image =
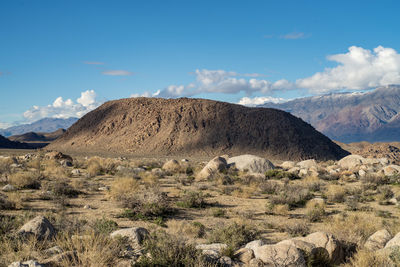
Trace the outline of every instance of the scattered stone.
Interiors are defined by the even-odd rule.
[[[292,161],[286,161],[284,162],[279,166],[285,170],[288,170],[296,166],[296,163]]]
[[[241,262],[248,264],[254,257],[254,253],[252,249],[248,248],[242,248],[238,250],[234,253],[234,258],[239,260]]]
[[[218,260],[219,266],[225,267],[229,267],[233,266],[233,262],[231,258],[227,256],[223,256]]]
[[[305,267],[306,263],[302,253],[295,247],[287,244],[281,243],[283,244],[268,245],[264,245],[259,247],[254,250],[255,257],[263,261],[268,266],[275,266],[298,267]]]
[[[60,163],[63,167],[72,167],[73,165],[71,161],[67,160],[61,160]]]
[[[253,241],[252,241],[246,244],[245,247],[246,248],[250,249],[254,251],[257,248],[264,245],[265,243],[261,240],[255,240]]]
[[[388,248],[396,246],[400,246],[400,232],[398,233],[391,239],[387,242],[384,248]]]
[[[341,168],[346,169],[352,169],[360,166],[366,162],[366,160],[364,157],[357,155],[350,155],[348,156],[347,156],[338,161],[338,163],[337,163]]]
[[[98,190],[101,191],[109,191],[110,189],[110,187],[109,186],[105,186],[103,187],[99,187]]]
[[[45,265],[43,265],[38,262],[34,260],[27,260],[29,261],[19,262],[15,262],[11,263],[8,267],[45,267]]]
[[[392,237],[390,233],[385,229],[383,229],[376,232],[368,238],[364,246],[367,249],[373,251],[384,248],[386,244]]]
[[[48,219],[43,216],[37,216],[22,226],[17,233],[18,235],[25,236],[31,235],[35,236],[38,240],[48,239],[53,237],[55,233],[55,230],[53,226],[48,220]]]
[[[259,173],[263,174],[269,170],[273,169],[276,167],[269,160],[254,155],[244,154],[246,155],[242,155],[234,157],[228,159],[227,162],[229,166],[234,165],[238,170],[243,171],[247,171],[250,173]]]
[[[86,205],[82,208],[87,209],[92,209],[90,205]]]
[[[339,241],[332,235],[324,232],[317,232],[310,234],[305,237],[301,237],[295,238],[294,239],[300,240],[313,244],[316,248],[320,247],[324,248],[328,251],[329,257],[332,263],[335,264],[339,264],[343,261],[345,257],[343,248]]]
[[[79,169],[73,169],[71,172],[71,174],[77,176],[81,174],[79,173],[81,173]]]
[[[149,234],[148,230],[144,228],[140,227],[134,227],[132,228],[128,228],[117,230],[111,233],[110,236],[113,237],[119,236],[126,237],[127,237],[129,241],[135,244],[140,245],[141,245],[143,241]]]
[[[16,189],[13,185],[9,184],[6,185],[2,187],[2,191],[7,192],[11,192],[16,190]]]
[[[168,172],[178,172],[181,168],[181,167],[178,161],[174,159],[170,160],[164,163],[164,166],[163,164],[162,169]]]
[[[55,246],[45,250],[44,253],[47,257],[53,256],[59,254],[63,252],[63,251],[59,246]]]
[[[134,174],[138,174],[143,173],[147,170],[146,169],[139,167],[135,168],[133,168],[132,171]]]
[[[227,169],[227,163],[225,158],[221,157],[216,157],[214,158],[206,164],[206,165],[196,176],[196,180],[207,180],[211,178],[217,173],[223,170]]]
[[[313,168],[318,169],[318,165],[316,161],[314,159],[311,159],[307,160],[301,161],[297,163],[297,166],[301,168],[308,169]]]
[[[287,171],[290,173],[296,174],[299,174],[300,170],[300,168],[298,167],[294,167],[290,169]]]

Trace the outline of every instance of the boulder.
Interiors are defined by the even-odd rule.
[[[222,267],[229,267],[233,266],[233,262],[231,258],[227,256],[222,256],[218,261],[218,265]]]
[[[2,191],[7,192],[11,192],[16,190],[16,189],[13,185],[9,184],[6,185],[2,187]]]
[[[289,240],[284,240],[278,243],[279,244],[286,244],[290,246],[293,246],[301,251],[305,252],[305,255],[312,258],[319,258],[329,259],[329,254],[327,250],[325,248],[321,247],[316,247],[314,244],[306,242],[301,240],[293,239],[287,239]]]
[[[117,230],[111,233],[110,236],[114,238],[115,237],[119,236],[128,238],[128,240],[132,243],[136,245],[140,245],[149,234],[148,230],[144,228],[140,227],[131,227],[133,228],[128,228]]]
[[[263,264],[262,260],[255,258],[254,258],[251,260],[250,261],[248,265],[250,267],[264,267],[264,262]]]
[[[286,161],[284,162],[279,166],[283,169],[286,170],[288,170],[296,166],[296,163],[292,161]]]
[[[390,233],[385,229],[383,229],[376,232],[368,238],[364,246],[367,249],[373,251],[384,248],[386,244],[392,237]]]
[[[275,167],[270,161],[264,158],[258,157],[259,156],[244,154],[246,155],[242,155],[230,158],[227,161],[228,165],[230,166],[234,165],[238,170],[243,171],[247,171],[250,173],[259,173],[263,174],[269,170],[274,169]]]
[[[168,172],[176,172],[180,171],[181,167],[178,161],[174,159],[170,160],[164,163],[164,166],[163,164],[162,169]]]
[[[27,260],[29,261],[19,262],[14,262],[7,266],[10,267],[43,267],[46,265],[41,264],[38,262],[34,260]]]
[[[295,238],[294,239],[300,240],[313,244],[316,248],[321,247],[326,249],[329,255],[330,260],[334,264],[339,264],[343,261],[345,257],[343,248],[339,241],[332,235],[324,232],[316,232],[311,234],[310,234],[305,237],[301,237]]]
[[[357,167],[358,167],[366,162],[366,160],[364,157],[357,155],[351,155],[347,156],[338,161],[338,165],[343,169],[353,169]]]
[[[60,163],[61,166],[66,167],[72,167],[73,165],[71,161],[67,160],[61,160]]]
[[[234,253],[233,257],[243,263],[248,264],[254,257],[254,253],[252,249],[246,248],[241,248]]]
[[[213,177],[215,174],[227,169],[228,166],[225,158],[221,157],[216,157],[209,161],[206,165],[196,176],[196,180],[200,181],[201,180],[207,180]]]
[[[298,162],[296,166],[297,166],[303,169],[308,169],[313,168],[318,169],[318,165],[316,161],[313,159],[308,159],[310,160],[306,160]]]
[[[298,167],[294,167],[288,170],[289,173],[297,174],[295,175],[299,174],[299,173],[301,169]]]
[[[265,243],[261,240],[255,240],[253,241],[252,241],[246,244],[245,247],[246,248],[250,249],[254,251],[257,248],[264,245]]]
[[[45,154],[45,158],[52,160],[66,160],[72,162],[73,162],[73,160],[71,156],[63,154],[63,153],[56,151],[52,151]]]
[[[274,245],[264,245],[259,247],[254,250],[255,257],[259,259],[268,266],[276,266],[297,267],[305,267],[306,263],[302,253],[295,247],[291,245],[287,244],[276,244]]]
[[[400,166],[396,165],[389,165],[383,168],[383,170],[385,175],[388,176],[394,175],[400,173]]]
[[[387,242],[384,248],[386,249],[387,248],[398,246],[400,246],[400,232],[398,233],[391,239]]]
[[[53,226],[48,220],[48,219],[43,216],[38,216],[33,219],[29,221],[21,227],[17,233],[18,235],[25,236],[33,235],[34,236],[39,240],[47,239],[53,237],[55,233],[55,230]]]

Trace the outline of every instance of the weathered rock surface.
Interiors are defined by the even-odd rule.
[[[244,154],[246,155],[242,155],[234,157],[228,159],[227,162],[229,165],[233,165],[236,168],[241,171],[247,171],[250,173],[259,173],[263,174],[267,171],[275,168],[275,166],[269,160],[254,155]]]
[[[133,243],[138,245],[142,244],[143,240],[149,235],[149,233],[147,229],[140,227],[131,227],[133,228],[128,228],[117,230],[111,233],[110,236],[113,237],[121,236],[122,237],[127,237],[129,241]]]
[[[386,244],[392,237],[390,233],[385,229],[383,229],[376,232],[368,238],[364,246],[366,249],[374,251],[380,249],[384,248]]]
[[[384,248],[386,249],[387,248],[398,246],[400,246],[400,232],[398,233],[391,239],[387,242]]]
[[[48,219],[43,216],[37,216],[22,226],[17,233],[18,235],[25,236],[31,235],[35,236],[38,240],[41,240],[54,237],[55,231],[55,230],[53,226],[48,220]]]
[[[366,162],[366,160],[364,157],[357,155],[349,155],[339,160],[337,164],[342,168],[345,169],[352,169],[358,167]]]
[[[174,159],[168,161],[163,164],[162,169],[168,172],[175,172],[179,171],[181,167],[178,161]]]
[[[306,263],[302,253],[295,247],[287,244],[277,244],[273,245],[264,245],[255,249],[254,251],[255,257],[261,260],[268,266],[275,266],[298,267],[305,267]]]
[[[228,166],[225,158],[221,157],[216,157],[209,161],[206,165],[196,176],[196,180],[206,180],[211,178],[216,174],[226,169],[227,169]]]

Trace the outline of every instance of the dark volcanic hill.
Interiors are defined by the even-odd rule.
[[[301,118],[332,139],[347,143],[364,141],[375,142],[385,142],[400,141],[400,85],[391,85],[378,88],[372,91],[361,93],[342,93],[296,99],[288,102],[278,104],[270,103],[266,103],[261,107],[279,108]]]
[[[39,133],[34,132],[30,132],[19,135],[14,135],[7,138],[12,141],[25,142],[50,142],[55,140],[65,133],[66,129],[57,129],[59,130],[50,133],[42,132],[37,132]]]
[[[74,123],[79,119],[77,118],[69,118],[65,119],[57,118],[44,118],[30,124],[24,124],[7,128],[8,129],[0,129],[0,135],[6,136],[6,137],[14,135],[19,135],[30,132],[43,133],[48,133],[56,131],[61,128],[66,129],[70,127]]]
[[[0,135],[0,148],[15,149],[29,149],[31,148],[28,144],[24,143],[17,142],[11,141],[8,139]]]
[[[108,152],[121,154],[126,153],[138,155],[195,155],[212,156],[222,154],[234,154],[251,153],[277,159],[291,159],[295,160],[313,158],[321,160],[338,159],[348,154],[325,136],[318,132],[310,125],[284,111],[264,108],[250,108],[239,105],[202,99],[191,99],[131,98],[112,101],[106,103],[86,115],[68,129],[64,135],[49,145],[48,148],[64,151]]]

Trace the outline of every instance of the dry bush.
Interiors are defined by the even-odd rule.
[[[330,219],[324,227],[324,231],[325,230],[331,233],[339,239],[351,244],[356,244],[362,246],[368,238],[370,236],[378,230],[382,228],[382,220],[370,214],[366,213],[356,212],[357,213],[343,214],[337,215],[329,218]]]
[[[250,198],[254,195],[257,190],[257,188],[253,187],[237,187],[236,189],[231,192],[232,196],[240,198]]]
[[[288,233],[290,236],[294,237],[301,236],[305,236],[309,234],[310,233],[310,229],[309,225],[305,220],[287,221],[286,219],[283,221],[279,221],[273,224],[272,227],[277,229],[280,231]]]
[[[285,184],[279,194],[280,195],[272,196],[271,195],[270,202],[275,205],[280,204],[287,204],[291,208],[301,207],[304,206],[307,201],[307,200],[311,199],[312,195],[308,189],[300,185]]]
[[[381,185],[389,183],[389,181],[388,177],[383,176],[378,174],[373,174],[369,173],[360,179],[363,184],[371,184],[375,186]]]
[[[168,228],[168,232],[176,236],[186,236],[192,238],[200,238],[204,237],[206,229],[204,225],[199,222],[190,222],[185,220],[183,221],[172,220],[167,223]]]
[[[121,203],[127,202],[134,197],[135,193],[139,188],[139,184],[137,180],[133,178],[130,178],[127,177],[123,178],[115,178],[111,185],[110,191],[109,192],[109,196],[114,200],[118,202],[123,202]]]
[[[260,234],[259,230],[253,225],[244,222],[240,223],[234,222],[234,223],[220,227],[216,227],[208,236],[208,241],[211,243],[222,243],[227,244],[230,248],[234,249],[238,249],[243,245],[258,238]]]
[[[333,202],[343,202],[345,199],[346,193],[345,188],[339,185],[332,184],[327,187],[325,192],[324,193],[328,200],[328,201]]]
[[[26,166],[29,168],[33,168],[38,170],[39,172],[41,168],[41,160],[40,158],[36,158],[36,159],[31,160],[26,163]]]
[[[146,187],[152,187],[156,186],[159,182],[159,178],[155,175],[149,172],[144,172],[140,174],[141,181],[142,180]]]
[[[16,172],[18,173],[14,173],[9,176],[9,183],[16,187],[20,189],[30,188],[32,189],[36,189],[40,187],[40,177],[39,173],[35,172]]]
[[[326,183],[322,181],[317,177],[313,176],[309,176],[301,180],[301,184],[305,187],[309,189],[309,190],[313,192],[317,192],[321,190],[322,186]]]
[[[269,202],[267,202],[266,209],[267,214],[272,214],[285,216],[289,214],[289,205],[285,204],[277,204],[275,205]]]
[[[54,160],[47,160],[43,162],[43,168],[44,168],[42,173],[45,177],[52,178],[66,178],[70,176],[71,174],[56,161]]]
[[[0,158],[0,174],[9,174],[11,171],[11,166],[14,162],[15,161],[11,158]]]
[[[278,194],[278,193],[282,188],[282,186],[280,182],[279,181],[271,180],[266,180],[259,184],[259,189],[261,193],[268,194]]]
[[[354,254],[352,258],[350,258],[349,262],[343,265],[343,267],[367,267],[365,266],[372,267],[394,267],[399,265],[395,265],[390,259],[388,254],[386,253],[379,252],[375,251],[364,250],[360,250],[355,254]]]
[[[180,202],[179,200],[176,204],[180,207],[187,208],[204,208],[208,205],[205,199],[205,195],[200,191],[184,191],[182,196],[181,197]]]
[[[378,198],[379,201],[383,204],[385,203],[382,203],[394,197],[394,194],[392,189],[390,185],[382,185],[377,188],[377,193],[379,193]]]
[[[326,213],[325,210],[326,207],[324,203],[319,202],[315,201],[309,201],[306,206],[306,215],[307,219],[311,222],[318,222],[322,220]]]
[[[55,243],[65,251],[75,251],[71,255],[71,257],[64,257],[60,265],[65,267],[70,266],[116,266],[119,261],[118,255],[122,252],[124,247],[121,241],[117,239],[113,239],[105,235],[93,232],[82,236],[66,234],[59,234]]]
[[[103,171],[103,169],[100,163],[100,162],[99,158],[95,157],[96,158],[90,158],[88,162],[87,172],[90,177],[94,177],[102,173]]]
[[[16,208],[16,203],[15,203],[9,199],[8,200],[7,196],[0,194],[0,210],[7,210]]]

